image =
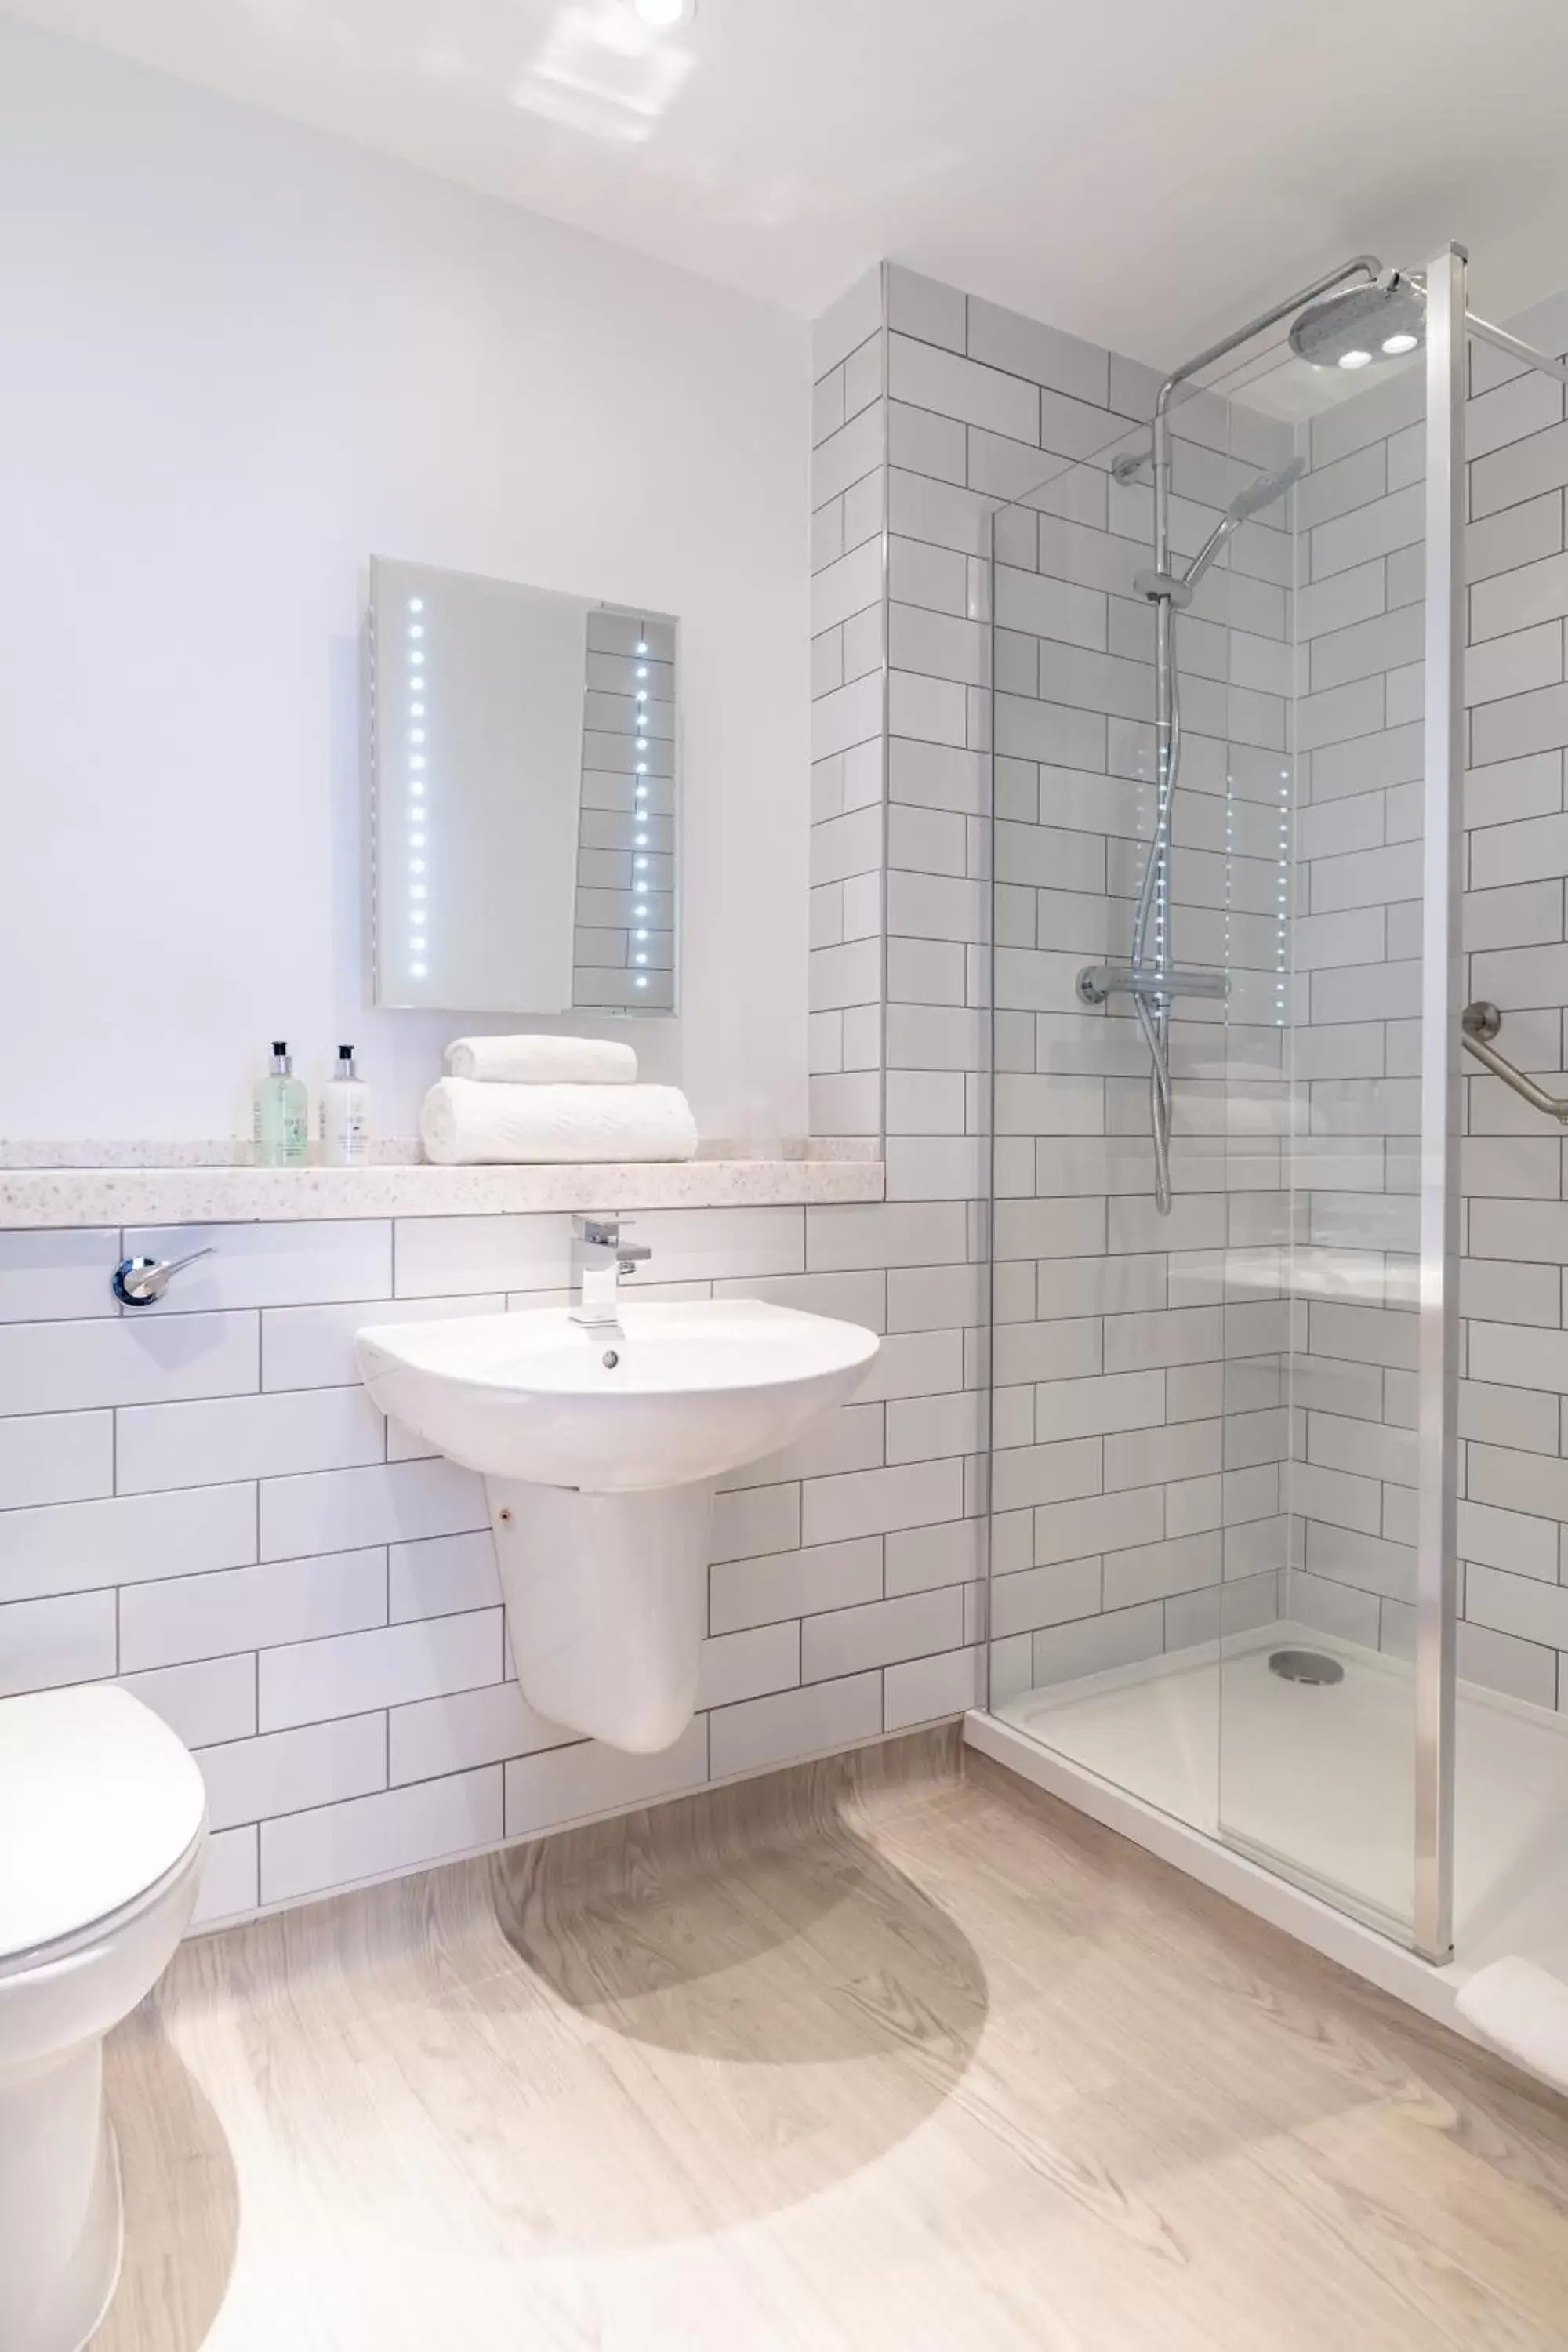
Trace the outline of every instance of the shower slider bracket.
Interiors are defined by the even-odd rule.
[[[1136,971],[1131,966],[1102,964],[1086,966],[1079,971],[1075,984],[1078,1000],[1087,1006],[1102,1006],[1112,994],[1125,994],[1150,1000],[1182,996],[1223,1000],[1228,996],[1230,982],[1226,973],[1193,970]]]
[[[1533,1108],[1564,1124],[1568,1124],[1568,1100],[1552,1096],[1500,1053],[1491,1042],[1500,1031],[1502,1017],[1496,1005],[1479,1000],[1466,1006],[1461,1016],[1462,1041],[1468,1051]]]
[[[1137,593],[1152,603],[1165,598],[1178,609],[1185,609],[1193,601],[1195,591],[1185,580],[1168,571],[1155,571],[1145,568],[1135,574],[1133,584]]]

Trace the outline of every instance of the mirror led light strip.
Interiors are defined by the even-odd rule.
[[[416,980],[426,978],[427,971],[426,808],[426,696],[423,599],[416,596],[408,599],[408,795],[407,866],[409,898],[409,975]]]
[[[636,760],[634,772],[638,779],[634,791],[634,819],[639,826],[647,823],[648,773],[647,711],[648,691],[646,683],[638,683],[635,695]],[[648,938],[647,856],[633,854],[633,966],[646,967],[647,961],[647,944]],[[649,672],[642,659],[650,651],[646,638],[639,637],[634,650],[641,664],[634,672],[637,681],[647,681]],[[648,836],[645,831],[635,835],[636,851],[647,850]],[[648,984],[646,971],[637,971],[634,986],[645,990]]]

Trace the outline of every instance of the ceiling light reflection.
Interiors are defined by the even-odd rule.
[[[541,46],[512,94],[512,104],[600,140],[626,144],[647,142],[696,65],[694,53],[667,37],[690,10],[683,5],[679,16],[656,18],[623,0],[569,0],[552,17]],[[649,0],[650,6],[669,5],[671,0]]]

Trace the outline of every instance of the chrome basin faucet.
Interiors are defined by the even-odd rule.
[[[633,1274],[637,1266],[651,1260],[649,1246],[622,1241],[618,1219],[580,1219],[574,1223],[573,1249],[573,1302],[570,1318],[585,1328],[615,1327],[618,1322],[618,1288],[621,1276]]]

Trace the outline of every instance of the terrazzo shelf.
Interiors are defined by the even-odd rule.
[[[508,1213],[861,1202],[882,1200],[885,1171],[879,1160],[699,1160],[679,1163],[444,1167],[386,1162],[356,1169],[267,1169],[237,1165],[0,1169],[0,1229],[185,1224]]]

